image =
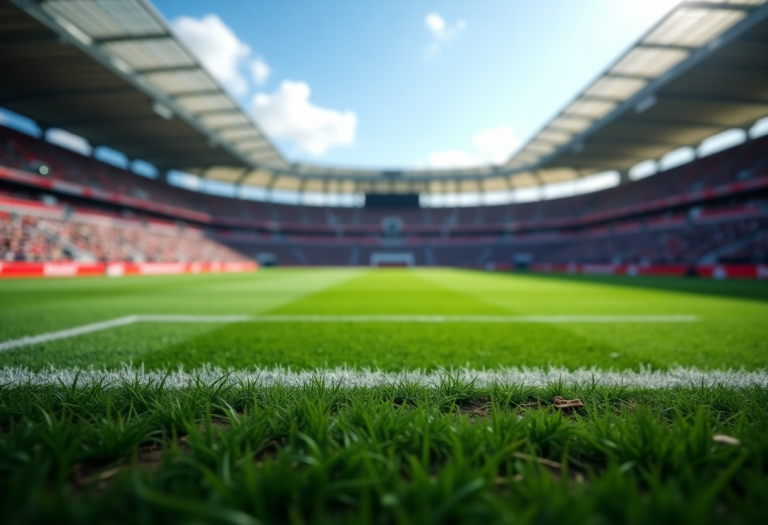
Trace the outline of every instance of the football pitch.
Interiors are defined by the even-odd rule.
[[[161,519],[193,523],[451,523],[750,522],[764,513],[768,489],[768,282],[683,279],[530,275],[441,269],[269,269],[250,274],[0,281],[0,502],[7,522],[141,522]],[[554,396],[583,400],[584,408],[561,410],[552,405]]]

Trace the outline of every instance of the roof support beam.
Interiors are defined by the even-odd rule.
[[[265,189],[272,191],[273,188],[278,178],[278,174],[274,172],[272,172],[270,176],[270,178],[265,185]]]
[[[739,106],[753,106],[755,105],[768,107],[768,98],[764,99],[759,99],[742,97],[734,98],[716,96],[694,95],[683,95],[657,94],[656,96],[659,101],[667,100],[677,102],[707,103],[718,104],[723,104]]]
[[[601,78],[617,79],[621,79],[640,80],[645,81],[652,80],[645,76],[638,75],[619,73],[613,73],[609,72]],[[613,101],[616,102],[615,98]]]
[[[252,170],[251,168],[245,168],[239,176],[235,184],[239,186],[242,185],[243,182],[248,175]]]
[[[703,121],[696,121],[676,119],[656,118],[651,118],[640,116],[624,116],[623,121],[632,124],[649,125],[653,126],[668,127],[673,126],[687,128],[695,127],[702,128],[719,129],[723,127],[722,123],[709,122]]]
[[[700,8],[710,10],[725,10],[749,12],[755,10],[758,6],[739,4],[733,4],[719,3],[696,1],[684,1],[679,4],[677,8]]]
[[[234,108],[214,109],[204,110],[192,113],[197,117],[213,115],[239,114],[241,114],[241,111],[233,107]]]
[[[254,129],[253,124],[249,123],[242,123],[238,124],[233,124],[218,126],[211,126],[211,128],[218,132],[219,131],[226,130],[249,129]]]
[[[672,50],[689,51],[693,51],[697,47],[680,45],[664,44],[660,44],[642,43],[642,42],[636,47],[642,49],[651,49]]]
[[[236,142],[235,146],[238,150],[244,153],[250,154],[257,153],[262,151],[271,152],[272,148],[266,143],[257,146],[239,147]]]
[[[202,90],[192,90],[168,95],[169,98],[173,99],[177,99],[187,97],[198,96],[219,95],[223,95],[222,91],[215,89],[206,89]]]
[[[310,179],[304,178],[300,180],[298,192],[302,194],[306,192],[306,187]]]
[[[185,65],[183,66],[166,66],[154,68],[149,68],[139,69],[135,70],[135,74],[144,75],[156,73],[177,72],[196,72],[201,70],[199,66],[195,65]]]
[[[590,138],[587,145],[591,151],[595,146],[608,145],[620,145],[624,144],[631,145],[642,145],[657,146],[677,148],[689,145],[687,142],[674,142],[654,140],[640,139],[638,138],[634,139],[626,138],[628,139],[614,138]]]
[[[736,74],[747,74],[760,79],[764,79],[768,74],[768,64],[753,64],[745,66],[733,65],[729,64],[728,66],[716,66],[703,64],[699,67],[697,74],[705,73],[728,76]],[[768,52],[768,44],[763,51]]]
[[[618,103],[619,101],[615,98],[591,95],[584,95],[580,97],[579,96],[578,101],[588,101],[601,102]],[[573,115],[577,117],[586,119],[589,117],[584,117],[577,114],[569,113],[564,113],[564,115]],[[641,78],[639,77],[631,77],[634,78]]]
[[[544,181],[541,175],[540,170],[533,170],[531,173],[536,180],[537,182],[537,188],[538,186],[540,192],[543,191]]]
[[[173,38],[172,36],[166,33],[151,33],[147,34],[136,34],[122,35],[109,37],[95,38],[94,42],[100,44],[117,42],[136,41],[159,40],[168,40]]]

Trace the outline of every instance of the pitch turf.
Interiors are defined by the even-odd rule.
[[[284,316],[396,315],[489,316],[694,316],[687,322],[567,322],[553,323],[381,322],[177,323],[146,322],[0,351],[0,519],[5,523],[63,522],[306,523],[752,523],[763,519],[768,499],[768,380],[768,282],[516,275],[450,270],[270,270],[243,275],[0,281],[0,342],[136,314]],[[551,406],[554,395],[582,398],[586,408],[565,415]],[[135,367],[109,372],[75,372],[76,368],[114,369],[129,362]],[[203,365],[236,369],[229,377]],[[166,374],[181,364],[192,374]],[[538,367],[537,375],[520,367]]]
[[[154,368],[210,364],[235,368],[285,366],[303,368],[347,366],[379,368],[390,371],[419,368],[458,367],[483,368],[534,366],[592,367],[624,369],[647,365],[660,369],[677,365],[721,369],[733,368],[762,369],[768,365],[768,282],[692,282],[686,292],[634,286],[637,282],[660,286],[664,280],[620,278],[601,282],[449,270],[310,270],[273,270],[241,275],[133,278],[118,280],[92,279],[0,282],[0,341],[57,330],[132,314],[230,314],[335,315],[388,314],[411,315],[696,315],[697,323],[567,323],[563,324],[393,323],[197,323],[173,324],[143,323],[1,352],[0,365],[31,367],[114,366],[130,361]],[[737,297],[739,291],[752,293],[750,298]]]

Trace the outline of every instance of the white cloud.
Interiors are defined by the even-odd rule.
[[[268,65],[263,59],[264,58],[259,57],[251,61],[250,65],[253,81],[258,85],[264,84],[267,80],[271,74],[271,69]]]
[[[426,58],[429,59],[438,54],[445,45],[455,38],[467,28],[467,23],[463,20],[459,20],[452,26],[448,25],[443,17],[437,13],[429,13],[425,18],[425,24],[428,30],[432,34],[433,39],[427,51]]]
[[[430,13],[425,17],[425,22],[430,31],[436,36],[440,37],[443,33],[445,29],[445,21],[439,14],[435,13]]]
[[[90,155],[92,151],[92,147],[85,138],[79,136],[58,128],[51,128],[46,133],[46,140],[51,143],[85,155]]]
[[[278,90],[272,94],[259,93],[254,96],[251,109],[254,116],[263,129],[272,137],[291,141],[304,151],[315,156],[323,155],[328,148],[339,145],[350,145],[354,140],[357,122],[357,115],[351,111],[342,112],[313,105],[309,100],[311,92],[309,84],[287,80],[282,82]]]
[[[486,159],[480,156],[472,155],[466,152],[459,150],[449,150],[445,151],[437,151],[430,154],[428,163],[431,168],[443,169],[466,168],[480,166],[487,163]]]
[[[521,143],[509,126],[504,125],[498,128],[488,128],[473,137],[473,143],[477,151],[476,153],[470,153],[460,150],[437,151],[430,154],[428,163],[430,167],[439,169],[466,168],[492,164],[502,165]]]
[[[229,90],[236,95],[241,96],[246,94],[249,86],[248,79],[243,73],[243,69],[250,68],[251,76],[256,84],[262,84],[270,74],[270,68],[262,58],[251,59],[251,48],[239,39],[232,29],[228,26],[215,14],[208,14],[199,19],[183,16],[175,20],[172,25],[177,34],[189,47],[207,69]]]
[[[509,158],[513,151],[519,147],[520,143],[519,139],[515,136],[513,131],[508,125],[504,125],[498,128],[489,128],[484,130],[473,138],[474,145],[488,158],[495,164],[502,164]]]

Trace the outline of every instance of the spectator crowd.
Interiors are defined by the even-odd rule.
[[[164,225],[157,227],[136,221],[116,221],[105,223],[31,216],[0,211],[0,261],[52,261],[75,260],[170,262],[236,262],[250,260],[235,251],[204,236],[202,232],[173,225]]]

